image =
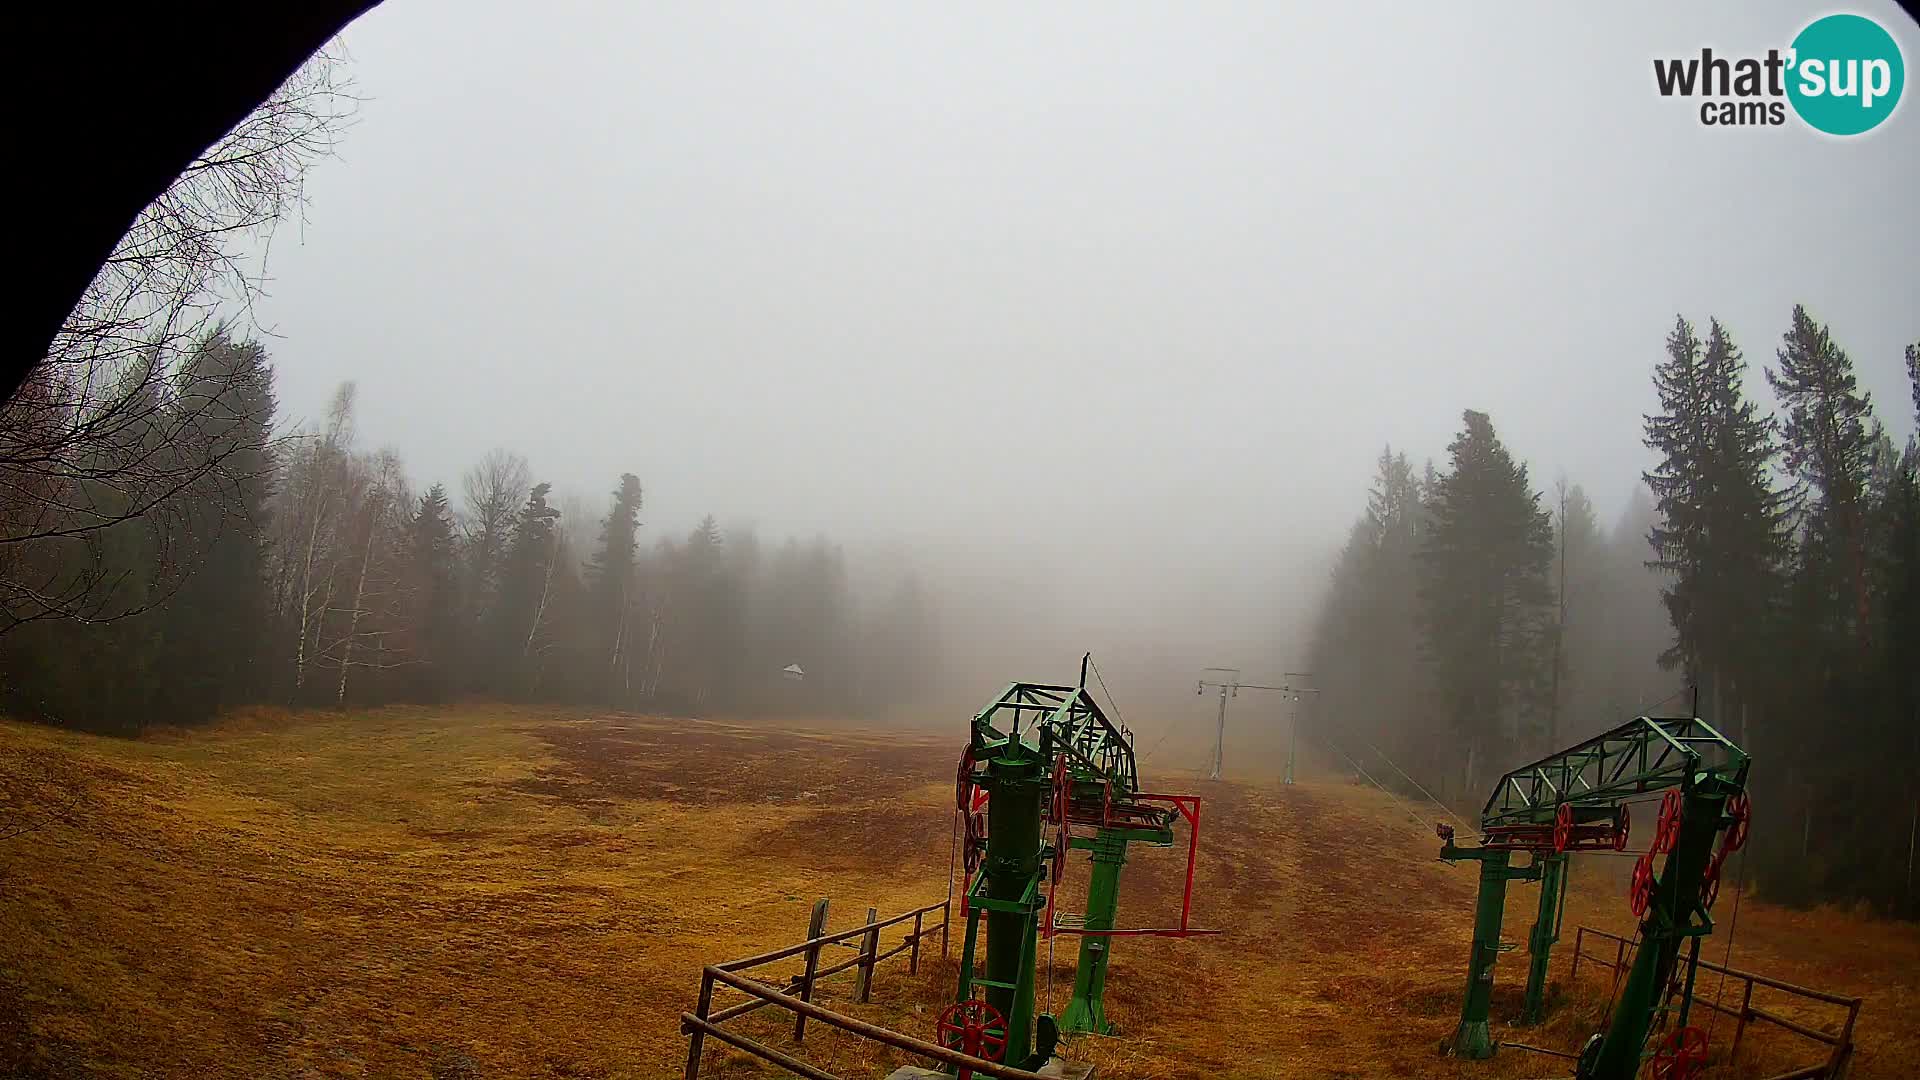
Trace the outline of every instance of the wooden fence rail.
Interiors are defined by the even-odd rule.
[[[878,964],[906,951],[909,975],[918,971],[922,940],[938,933],[943,956],[948,948],[949,901],[936,902],[880,921],[875,909],[869,908],[864,923],[847,931],[824,933],[829,901],[821,898],[813,908],[806,940],[784,948],[704,967],[695,1011],[681,1015],[681,1030],[690,1038],[684,1080],[697,1080],[705,1037],[709,1036],[812,1080],[837,1080],[833,1076],[787,1052],[721,1027],[721,1023],[772,1005],[794,1012],[793,1041],[802,1042],[809,1019],[946,1064],[970,1068],[974,1073],[1011,1080],[1039,1080],[1038,1075],[965,1055],[938,1045],[878,1027],[813,1003],[814,990],[819,981],[848,970],[858,969],[854,996],[859,1003],[870,1000],[873,972]],[[794,957],[803,957],[803,971],[788,978],[786,987],[745,975],[741,972]],[[714,1012],[712,1007],[716,985],[745,993],[749,999]],[[881,930],[911,921],[912,928],[901,942],[884,952],[880,951]],[[822,967],[820,953],[830,945],[855,949],[853,956]],[[927,926],[926,916],[939,912],[940,923]]]
[[[1816,990],[1765,976],[1701,960],[1697,966],[1743,983],[1737,1009],[1697,995],[1693,1003],[1736,1019],[1728,1061],[1736,1059],[1748,1024],[1755,1021],[1772,1024],[1829,1047],[1826,1061],[1776,1076],[1768,1080],[1842,1080],[1855,1050],[1853,1033],[1863,999]],[[1636,943],[1619,935],[1583,926],[1577,928],[1569,982],[1577,979],[1582,959],[1610,970],[1616,988],[1629,966]],[[1836,1035],[1752,1005],[1754,987],[1760,986],[1847,1009],[1841,1029]],[[1616,944],[1613,957],[1586,952],[1585,941],[1590,936]]]

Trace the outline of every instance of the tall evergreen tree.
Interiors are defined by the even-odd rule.
[[[602,669],[609,700],[624,704],[630,701],[636,644],[638,591],[635,586],[637,534],[644,493],[636,475],[623,473],[608,513],[602,524],[598,543],[585,572],[594,646],[603,663]]]
[[[1871,615],[1867,571],[1867,499],[1877,433],[1869,394],[1859,390],[1850,358],[1832,340],[1827,328],[1814,322],[1802,306],[1797,305],[1777,356],[1779,367],[1766,370],[1767,381],[1786,412],[1782,435],[1784,465],[1806,503],[1803,508],[1801,575],[1805,578],[1796,592],[1811,606],[1800,614],[1815,619],[1823,633],[1856,636],[1869,632]]]
[[[1556,601],[1553,635],[1552,699],[1546,742],[1555,748],[1604,723],[1605,719],[1597,676],[1601,608],[1606,569],[1604,545],[1591,503],[1582,486],[1561,480],[1556,487],[1554,581]]]
[[[413,620],[416,630],[415,660],[420,664],[417,685],[427,700],[442,700],[454,689],[462,636],[460,578],[454,524],[444,484],[436,483],[420,498],[409,529],[408,550]]]
[[[255,342],[238,341],[223,327],[199,343],[184,366],[174,408],[194,417],[188,437],[175,445],[171,452],[218,463],[177,498],[185,544],[182,585],[169,599],[161,620],[161,659],[151,683],[156,697],[153,714],[177,722],[198,722],[234,705],[257,700],[264,691],[262,643],[267,637],[268,602],[263,551],[273,470],[268,441],[274,408],[273,373],[265,349]]]
[[[499,585],[499,597],[492,617],[496,683],[503,692],[522,694],[529,686],[534,657],[545,625],[559,559],[555,526],[560,512],[547,503],[552,484],[543,482],[533,485],[514,522]]]
[[[1648,564],[1670,576],[1663,597],[1676,638],[1662,662],[1684,669],[1690,683],[1707,691],[1714,710],[1728,711],[1737,703],[1758,703],[1767,662],[1767,637],[1788,542],[1784,497],[1770,487],[1769,465],[1773,457],[1772,424],[1744,394],[1745,359],[1724,328],[1714,319],[1704,347],[1685,318],[1678,318],[1667,342],[1667,358],[1655,368],[1654,381],[1662,412],[1645,418],[1645,444],[1661,456],[1658,464],[1643,477],[1654,496],[1658,519],[1647,536],[1655,557]]]
[[[1464,428],[1449,446],[1451,470],[1438,477],[1431,504],[1432,523],[1421,549],[1420,620],[1426,654],[1433,660],[1441,710],[1466,749],[1466,786],[1471,790],[1490,754],[1507,761],[1537,750],[1543,731],[1549,687],[1552,589],[1548,576],[1554,553],[1551,520],[1529,483],[1527,467],[1514,460],[1497,436],[1487,414],[1468,409],[1463,415]]]

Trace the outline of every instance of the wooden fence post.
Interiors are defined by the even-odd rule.
[[[1569,980],[1570,985],[1576,982],[1580,963],[1585,926],[1576,928],[1576,937]]]
[[[913,936],[909,952],[909,975],[917,974],[918,959],[922,929],[922,912],[916,911],[914,918]]]
[[[950,896],[942,905],[943,920],[941,929],[942,939],[942,959],[945,960],[949,954],[949,932],[951,917],[952,900]]]
[[[815,975],[818,968],[820,945],[811,943],[805,953],[805,971],[801,981],[800,1000],[810,1002]],[[816,902],[812,912],[807,938],[810,942],[824,934],[829,904],[828,898],[822,898]],[[793,1039],[797,1042],[803,1040],[806,1020],[806,1013],[796,1011]]]
[[[1830,1060],[1828,1080],[1842,1080],[1850,1064],[1852,1049],[1854,1027],[1863,999],[1856,998],[1850,1003],[1848,1017]]]
[[[878,952],[879,931],[877,927],[871,929],[863,936],[857,973],[856,1000],[861,1003],[867,1003],[870,999],[871,986]],[[877,909],[869,907],[866,918],[866,925],[873,926],[877,920]]]
[[[1745,983],[1745,987],[1728,1060],[1733,1063],[1737,1058],[1744,1031],[1751,1017],[1751,1002],[1754,984],[1749,978]]]
[[[689,1034],[689,1044],[688,1057],[684,1073],[685,1080],[697,1080],[701,1059],[702,1050],[705,1033],[703,1029],[695,1027]],[[709,1015],[714,983],[712,975],[703,969],[702,978],[695,1015],[704,1021]]]

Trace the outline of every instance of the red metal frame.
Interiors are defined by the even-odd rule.
[[[1220,934],[1223,930],[1190,927],[1190,918],[1197,859],[1201,798],[1197,796],[1151,793],[1139,793],[1129,797],[1129,802],[1158,802],[1172,805],[1189,826],[1189,847],[1185,877],[1180,925],[1176,928],[1126,928],[1099,930],[1056,926],[1054,919],[1054,889],[1058,884],[1057,880],[1050,885],[1047,917],[1044,927],[1047,937],[1057,934],[1076,934],[1084,936],[1121,937],[1141,937],[1145,936],[1179,938]],[[1112,805],[1110,797],[1106,800],[1104,819],[1110,822]]]
[[[986,805],[989,799],[989,791],[983,786],[974,784],[969,800],[970,805],[966,815],[978,814]],[[968,910],[967,898],[971,891],[973,873],[963,871],[959,913],[964,917]],[[961,861],[964,868],[965,859]]]

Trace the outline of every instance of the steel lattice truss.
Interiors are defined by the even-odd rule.
[[[1504,775],[1482,810],[1482,831],[1515,826],[1552,824],[1559,805],[1567,802],[1580,809],[1612,808],[1639,794],[1680,787],[1709,774],[1743,789],[1749,764],[1748,755],[1699,717],[1642,717]]]
[[[1041,730],[1047,730],[1051,749],[1067,753],[1076,779],[1109,783],[1115,796],[1130,795],[1138,790],[1138,774],[1131,731],[1110,721],[1084,687],[1031,683],[1014,683],[974,717],[974,724],[992,739],[1019,738],[1024,730],[1030,743],[1038,749]],[[995,721],[1006,723],[1004,731]]]

